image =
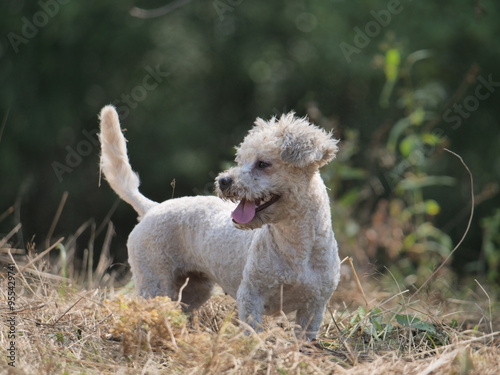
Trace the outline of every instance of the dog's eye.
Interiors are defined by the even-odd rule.
[[[271,165],[272,164],[261,161],[258,161],[256,164],[256,167],[261,170],[265,169],[271,166]]]

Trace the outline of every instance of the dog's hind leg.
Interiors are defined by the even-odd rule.
[[[143,222],[140,222],[134,229],[130,235],[127,244],[129,261],[137,294],[144,298],[153,298],[159,296],[169,296],[174,302],[177,298],[178,289],[175,290],[174,261],[166,252],[161,250],[161,246],[155,244],[148,240],[148,236],[142,233]]]
[[[173,270],[168,267],[168,264],[163,264],[161,268],[162,272],[158,272],[158,263],[149,261],[143,257],[136,258],[129,248],[129,264],[130,262],[133,278],[138,296],[145,298],[153,298],[159,296],[167,296],[174,301],[177,300],[177,294],[178,290],[174,289]]]

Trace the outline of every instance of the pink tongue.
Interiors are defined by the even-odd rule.
[[[249,222],[254,218],[255,214],[255,210],[256,206],[254,201],[247,201],[246,199],[242,199],[239,204],[236,208],[232,213],[232,217],[234,221],[240,224],[245,224]]]

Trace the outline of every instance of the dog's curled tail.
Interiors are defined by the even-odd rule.
[[[112,188],[123,200],[132,205],[139,215],[140,218],[145,215],[147,211],[158,203],[147,198],[140,193],[138,188],[140,183],[138,175],[131,168],[127,154],[126,140],[121,130],[118,115],[114,107],[109,104],[101,109],[100,118],[100,132],[99,137],[102,149],[100,163],[101,169],[106,179]]]

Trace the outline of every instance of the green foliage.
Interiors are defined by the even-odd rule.
[[[337,327],[343,332],[338,339],[344,346],[352,344],[355,351],[365,351],[394,352],[401,354],[431,350],[450,344],[457,334],[456,328],[456,321],[449,324],[436,321],[429,321],[417,315],[408,313],[404,306],[408,307],[403,299],[403,305],[389,310],[381,305],[373,307],[368,310],[361,306],[350,314],[347,322],[347,317],[338,322]],[[327,342],[325,346],[333,349],[335,342]]]
[[[392,91],[399,75],[399,68],[401,56],[399,51],[395,48],[391,48],[386,52],[385,57],[384,71],[385,73],[386,82],[382,91],[380,99],[380,105],[383,107],[389,107],[389,98]]]
[[[446,342],[446,337],[438,332],[440,329],[434,324],[422,320],[417,316],[406,314],[395,314],[388,316],[387,312],[383,312],[378,306],[366,312],[364,308],[360,306],[350,321],[350,325],[359,324],[362,329],[363,333],[367,335],[376,341],[384,340],[388,340],[396,334],[398,327],[407,328],[411,331],[412,330],[416,333],[423,333],[435,347],[438,340],[441,346],[444,338]]]
[[[405,275],[409,283],[421,284],[448,255],[453,247],[452,239],[434,224],[435,219],[442,211],[440,202],[427,196],[430,187],[454,187],[457,179],[449,176],[429,174],[433,167],[429,162],[442,147],[444,139],[432,131],[427,124],[434,119],[440,96],[431,94],[437,90],[435,85],[429,85],[416,89],[406,84],[414,80],[407,79],[402,82],[399,90],[400,99],[392,102],[391,106],[397,107],[391,110],[401,112],[404,117],[395,121],[387,133],[387,141],[384,146],[378,146],[372,153],[382,155],[379,160],[384,171],[382,181],[388,184],[388,194],[378,205],[382,204],[379,214],[375,213],[372,219],[372,224],[365,229],[351,222],[352,211],[346,208],[361,205],[366,198],[360,185],[373,184],[367,177],[367,171],[351,166],[352,160],[357,157],[361,149],[358,134],[354,132],[346,132],[347,136],[344,142],[346,149],[332,168],[338,173],[337,178],[341,181],[356,181],[353,188],[341,192],[336,204],[342,207],[334,212],[341,217],[338,224],[346,236],[356,240],[363,231],[376,237],[377,252],[367,254],[374,262],[380,255],[381,250],[390,261],[388,268],[396,274]],[[386,75],[386,84],[382,89],[381,106],[389,106],[391,93],[400,76],[400,61],[402,54],[395,48],[391,48],[386,55],[384,68]],[[404,61],[405,68],[401,79],[412,74],[411,69],[418,60],[430,57],[425,51],[409,54]],[[436,99],[421,101],[420,97]]]
[[[416,317],[411,315],[403,315],[397,314],[395,317],[396,321],[402,326],[411,328],[419,330],[426,332],[435,334],[436,332],[434,325],[423,321]]]
[[[483,251],[488,269],[487,276],[489,282],[498,282],[500,275],[500,211],[498,208],[493,215],[482,220],[482,226],[484,231],[483,246]]]
[[[393,196],[405,204],[397,216],[401,222],[405,235],[402,242],[401,254],[413,260],[413,271],[417,276],[417,282],[421,283],[428,277],[435,267],[446,259],[453,247],[452,239],[448,235],[433,224],[433,218],[441,212],[440,204],[435,199],[425,199],[425,189],[430,187],[443,186],[454,186],[456,182],[452,177],[429,174],[430,168],[429,161],[439,149],[445,140],[433,132],[431,121],[436,117],[436,108],[439,108],[440,95],[433,95],[434,91],[440,92],[438,84],[427,85],[417,89],[407,84],[412,81],[414,64],[419,60],[431,57],[424,51],[418,51],[409,55],[406,59],[406,85],[402,86],[403,98],[401,107],[408,115],[396,122],[389,133],[386,149],[389,157],[394,161],[393,166],[388,173],[394,185]],[[387,76],[387,83],[391,82],[392,77]]]

